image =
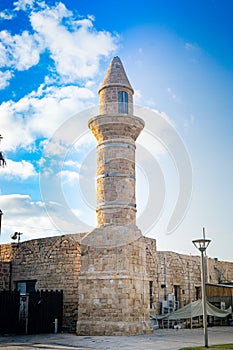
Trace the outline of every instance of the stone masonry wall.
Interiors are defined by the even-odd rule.
[[[64,294],[64,325],[72,326],[74,331],[77,318],[79,297],[78,292],[78,288],[81,256],[80,251],[80,234],[38,239],[20,243],[19,248],[17,244],[5,244],[0,246],[0,290],[9,290],[10,272],[10,264],[12,265],[11,278],[11,288],[14,289],[16,281],[35,279],[37,280],[36,289],[63,290]],[[153,303],[150,312],[153,314],[159,313],[161,308],[161,303],[164,298],[164,294],[175,293],[174,286],[178,286],[180,307],[196,299],[198,287],[201,296],[201,261],[200,256],[187,255],[174,252],[166,252],[156,251],[156,240],[148,238],[144,238],[143,245],[145,244],[146,254],[146,271],[147,277],[144,281],[145,285],[144,288],[145,293],[149,294],[149,282],[152,281],[153,291]],[[206,258],[207,282],[215,284],[233,282],[233,262],[218,261],[218,259]],[[121,279],[122,275],[116,278],[114,276],[109,280],[105,280],[110,286],[115,283],[119,283],[119,292],[122,286],[123,296],[127,296],[127,287],[122,285]],[[110,303],[111,297],[109,299],[109,309],[114,313],[113,305]],[[119,260],[115,260],[120,270]],[[166,289],[160,287],[166,283]],[[98,308],[104,300],[99,300],[99,304]],[[124,303],[124,297],[122,297],[121,303]]]
[[[10,263],[8,262],[0,262],[0,291],[3,290],[9,290],[9,286],[10,272]]]
[[[141,238],[121,246],[100,248],[93,246],[84,246],[82,243],[82,270],[80,274],[79,289],[79,317],[77,325],[77,335],[129,335],[147,333],[151,333],[152,327],[149,318],[149,307],[148,303],[149,297],[149,282],[146,274],[145,265],[145,241],[143,236]]]
[[[177,292],[176,298],[179,303],[179,307],[182,307],[194,300],[196,300],[197,295],[195,294],[201,292],[201,261],[199,256],[195,256],[180,254],[173,252],[157,252],[157,264],[158,296],[157,300],[160,301],[165,299],[165,294],[171,293],[175,294],[175,288]],[[157,311],[159,311],[160,305],[157,304]],[[161,288],[162,285],[166,285],[166,288]],[[201,297],[201,294],[198,295]]]
[[[10,244],[3,244],[5,245],[0,245],[0,291],[3,290],[8,290],[10,289],[11,271],[11,262],[15,249],[14,245]]]
[[[118,92],[120,91],[124,91],[128,93],[128,102],[129,114],[133,114],[133,101],[132,90],[126,87],[119,86],[119,87],[113,86],[115,87],[109,87],[102,90],[101,91],[99,95],[100,95],[100,114],[104,115],[105,114],[114,114],[118,113]]]
[[[161,309],[161,302],[166,298],[167,294],[171,293],[175,294],[175,288],[177,292],[177,299],[179,302],[179,307],[183,307],[190,302],[196,300],[197,298],[201,298],[201,257],[197,255],[197,256],[181,254],[175,252],[157,251],[156,250],[151,239],[147,238],[147,265],[148,273],[153,283],[153,306],[151,310],[151,314],[160,313]],[[230,282],[233,284],[233,262],[215,261],[217,260],[207,257],[205,262],[206,274],[206,278],[207,282],[214,284]],[[165,289],[160,287],[166,285]]]
[[[97,160],[97,226],[100,227],[107,224],[124,225],[135,224],[136,218],[135,178],[135,141],[144,126],[144,123],[139,117],[118,114],[114,116],[108,115],[101,115],[91,118],[88,124],[98,143],[97,148],[98,155]]]
[[[208,262],[208,273],[207,275],[209,284],[210,283],[226,283],[233,282],[233,263],[231,262],[219,261],[215,259],[210,259],[209,257]]]
[[[30,280],[36,280],[36,290],[63,290],[63,325],[70,325],[74,331],[77,319],[78,305],[78,281],[80,269],[80,234],[76,235],[70,235],[33,240],[20,243],[18,248],[17,244],[9,245],[3,245],[2,249],[8,252],[9,260],[12,259],[12,275],[11,279],[12,289],[14,289],[17,281]],[[12,245],[14,250],[13,255],[11,251]],[[7,254],[5,254],[6,259]]]

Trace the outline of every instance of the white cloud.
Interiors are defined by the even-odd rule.
[[[1,31],[0,34],[1,54],[0,61],[0,67],[11,67],[20,71],[26,70],[35,65],[39,63],[40,54],[44,49],[41,41],[39,36],[35,34],[31,35],[28,31],[23,31],[21,35],[15,34],[17,35],[12,35],[7,31]]]
[[[20,10],[25,11],[29,8],[32,8],[35,1],[36,0],[19,0],[15,2],[14,1],[15,10],[18,11]]]
[[[77,186],[79,179],[79,173],[74,171],[67,170],[63,170],[57,174],[58,177],[62,177],[61,178],[62,185],[69,183],[71,185],[75,185]]]
[[[15,150],[19,145],[24,144],[25,146],[31,144],[33,141],[32,135],[27,128],[23,119],[20,115],[16,114],[14,110],[14,106],[15,104],[11,101],[1,103],[0,108],[0,116],[1,114],[0,123],[0,127],[1,133],[4,137],[4,140],[1,145],[1,148],[3,151],[8,150]]]
[[[1,170],[0,177],[3,177],[8,179],[8,180],[16,177],[24,180],[29,178],[30,177],[35,176],[37,175],[36,171],[34,167],[30,162],[23,160],[20,162],[16,162],[9,159],[8,161],[7,159],[7,166],[2,169]]]
[[[5,87],[9,85],[9,80],[10,80],[12,76],[12,72],[11,72],[8,70],[4,72],[0,71],[0,90],[5,88]]]
[[[54,137],[51,141],[50,139],[49,142],[44,144],[44,154],[45,158],[43,158],[43,166],[47,166],[47,170],[50,174],[52,170],[52,166],[58,166],[58,158],[59,160],[59,166],[62,166],[62,161],[61,161],[63,154],[64,156],[67,152],[67,144],[63,142],[63,140],[59,138]],[[56,160],[54,165],[53,163],[54,159],[56,156]],[[49,162],[49,166],[48,168],[47,162]]]
[[[14,12],[21,10],[28,16],[32,26],[32,32],[26,30],[19,34],[12,34],[6,30],[0,31],[0,67],[9,67],[18,71],[26,70],[38,64],[40,59],[40,55],[46,48],[55,64],[55,72],[61,79],[67,83],[75,82],[81,78],[91,78],[98,72],[99,64],[99,60],[101,56],[107,56],[111,53],[116,50],[116,41],[117,37],[105,31],[98,31],[93,27],[94,17],[91,16],[81,19],[68,10],[62,2],[58,3],[55,7],[50,7],[43,2],[38,3],[32,0],[20,0],[14,3],[15,7]],[[2,19],[6,19],[6,12],[0,13]]]
[[[81,135],[75,143],[74,145],[74,149],[79,153],[83,152],[85,150],[89,149],[94,149],[96,146],[96,142],[94,137],[92,133],[88,130],[87,132]]]
[[[15,231],[23,233],[21,240],[37,238],[40,238],[53,235],[58,234],[58,232],[51,223],[49,218],[45,210],[44,205],[41,201],[33,201],[29,195],[12,194],[10,195],[0,195],[0,207],[3,212],[2,223],[2,238],[6,241],[10,241],[10,237]]]
[[[66,167],[70,167],[76,169],[80,169],[81,165],[81,164],[76,161],[70,160],[68,160],[64,162],[64,166]]]
[[[134,101],[136,105],[140,105],[142,101],[142,95],[141,91],[136,89],[135,91],[134,89]]]
[[[0,21],[1,19],[4,20],[11,20],[14,16],[13,12],[9,10],[6,9],[6,10],[0,12]]]
[[[94,89],[93,83],[95,75],[98,71],[100,57],[109,55],[116,47],[115,42],[116,38],[106,31],[97,31],[93,25],[94,18],[90,16],[83,19],[78,18],[60,2],[53,8],[42,2],[36,3],[30,0],[21,0],[14,3],[16,11],[23,10],[30,18],[33,32],[24,31],[20,34],[11,35],[8,31],[0,31],[0,66],[11,68],[0,74],[0,89],[6,87],[14,73],[14,69],[25,70],[39,62],[41,52],[46,49],[54,61],[57,71],[47,71],[44,82],[37,90],[32,92],[15,102],[10,100],[0,105],[0,129],[4,137],[3,150],[11,150],[15,151],[19,146],[31,150],[37,138],[50,138],[57,128],[72,115],[85,109],[90,106],[90,100],[96,97],[90,89]],[[84,86],[87,81],[86,87],[76,86],[80,83]],[[65,80],[67,86],[63,86]]]
[[[3,44],[0,40],[0,67],[4,67],[8,65],[6,64],[8,60],[7,57],[6,48],[5,50],[4,42]],[[2,33],[1,31],[0,34]]]
[[[68,118],[79,111],[85,109],[94,95],[92,91],[86,88],[81,88],[77,86],[53,87],[49,87],[41,86],[37,91],[25,96],[17,102],[10,101],[2,103],[0,106],[0,126],[1,134],[4,135],[4,141],[2,144],[2,150],[15,150],[18,146],[26,148],[31,146],[37,137],[51,137],[57,128]],[[11,128],[13,124],[15,128]]]
[[[42,202],[41,201],[35,202],[34,203],[29,195],[13,194],[9,194],[11,195],[1,195],[0,200],[2,210],[6,216],[8,214],[15,216],[19,216],[23,214],[25,215],[23,216],[28,216],[32,215],[34,216],[38,214],[38,208],[41,210],[44,206]]]
[[[97,73],[99,65],[99,60],[100,56],[107,56],[116,49],[115,38],[108,32],[95,30],[93,26],[93,18],[89,16],[88,18],[80,20],[75,20],[72,17],[72,12],[66,9],[65,5],[60,3],[56,6],[51,8],[47,8],[41,11],[33,12],[30,17],[32,27],[44,41],[45,45],[50,52],[58,73],[66,82],[72,82],[80,78],[87,78],[92,76]],[[64,25],[64,20],[66,20],[67,25]]]
[[[85,87],[89,88],[93,86],[95,83],[96,82],[90,80],[86,82]]]
[[[78,218],[82,212],[76,208],[69,208],[73,220],[69,221],[70,216],[66,217],[65,214],[67,213],[61,205],[56,202],[50,202],[46,204],[41,201],[33,201],[29,195],[13,194],[8,195],[0,195],[0,207],[3,213],[2,222],[1,244],[3,241],[7,242],[11,241],[10,236],[15,232],[19,232],[23,233],[21,240],[26,240],[70,233],[83,232],[77,224],[78,221],[74,219],[77,215]],[[47,211],[49,205],[49,212]]]

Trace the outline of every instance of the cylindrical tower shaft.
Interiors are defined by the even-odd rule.
[[[135,142],[137,138],[144,126],[143,120],[133,115],[133,90],[126,75],[122,64],[119,58],[115,57],[111,62],[103,83],[99,91],[100,99],[100,115],[94,117],[89,120],[89,127],[93,133],[97,140],[97,222],[98,227],[111,224],[116,225],[120,225],[135,224],[136,220],[135,175]]]

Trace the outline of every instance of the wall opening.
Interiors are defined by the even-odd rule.
[[[124,91],[119,91],[118,94],[118,113],[127,114],[128,114],[128,93]]]
[[[195,300],[197,300],[201,299],[201,287],[199,286],[195,286]]]
[[[15,282],[16,290],[20,292],[21,296],[23,294],[26,294],[30,292],[34,292],[35,290],[36,280],[25,280],[21,281],[17,281]]]
[[[154,308],[153,307],[153,281],[149,281],[149,299],[150,309]]]

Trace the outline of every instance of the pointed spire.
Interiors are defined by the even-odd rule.
[[[125,87],[131,89],[133,94],[133,89],[128,79],[126,74],[122,63],[119,57],[115,56],[111,61],[104,79],[103,82],[100,87],[99,92],[104,88],[111,86],[120,86]]]

